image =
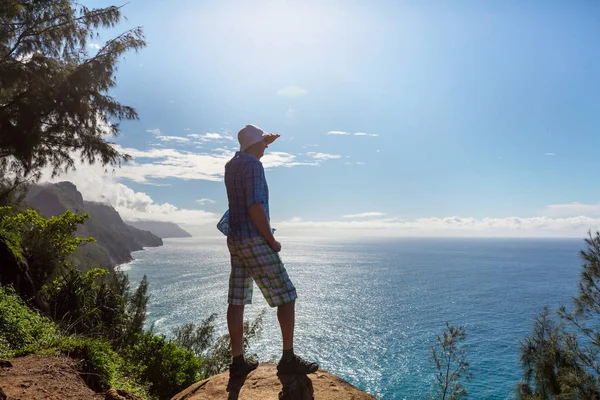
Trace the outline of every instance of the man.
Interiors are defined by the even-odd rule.
[[[279,374],[305,374],[317,372],[318,364],[306,361],[294,354],[293,343],[296,290],[289,278],[278,254],[282,246],[274,237],[270,225],[268,188],[262,164],[260,160],[268,146],[281,136],[267,133],[253,125],[247,125],[238,132],[240,151],[225,165],[225,182],[229,205],[229,225],[227,235],[227,242],[231,257],[231,272],[229,282],[227,321],[231,340],[233,361],[230,367],[230,376],[242,376],[257,368],[258,362],[244,360],[243,349],[243,320],[244,306],[251,303],[254,280],[270,306],[277,307],[277,315],[281,330],[283,342],[283,355],[277,367]]]

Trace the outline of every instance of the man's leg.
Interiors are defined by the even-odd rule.
[[[282,357],[277,367],[279,374],[306,374],[316,372],[318,368],[318,364],[304,360],[294,354],[293,346],[295,317],[295,300],[278,306],[277,314],[282,334],[283,344],[283,350]]]
[[[229,333],[231,341],[232,349],[232,356],[235,357],[243,355],[243,325],[244,305],[235,305],[229,304],[227,312],[227,321]]]
[[[238,255],[238,244],[233,240],[228,238],[228,244],[231,255],[231,264],[232,268],[229,281],[227,320],[228,328],[231,342],[232,356],[232,363],[230,366],[230,377],[242,376],[257,368],[258,364],[257,362],[245,360],[243,352],[243,327],[244,305],[250,303],[252,296],[252,280]]]
[[[294,330],[295,320],[295,299],[294,301],[278,306],[277,315],[281,330],[282,334],[283,344],[283,349],[284,351],[293,349]]]
[[[246,259],[250,274],[262,292],[270,307],[278,307],[277,314],[283,341],[283,354],[277,368],[279,374],[305,374],[315,372],[318,368],[318,364],[309,362],[294,354],[293,346],[294,338],[295,312],[295,300],[297,296],[296,290],[290,279],[278,254],[261,238],[257,238],[250,250],[253,256]]]

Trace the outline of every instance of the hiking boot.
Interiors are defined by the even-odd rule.
[[[296,355],[290,360],[286,361],[281,360],[277,366],[278,373],[286,375],[289,374],[302,374],[304,375],[316,372],[319,367],[317,363],[307,361]]]
[[[253,360],[245,360],[245,363],[234,363],[230,364],[229,373],[230,371],[230,377],[240,377],[246,375],[257,368],[259,363]]]

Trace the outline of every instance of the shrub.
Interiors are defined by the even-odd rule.
[[[202,363],[201,359],[165,337],[155,335],[151,332],[147,332],[138,336],[136,345],[128,348],[125,357],[129,364],[139,366],[137,373],[142,380],[150,383],[150,394],[161,399],[168,398],[181,391],[201,378]]]
[[[11,207],[0,207],[0,236],[7,244],[16,257],[25,259],[36,291],[40,290],[44,285],[66,270],[69,264],[68,259],[81,244],[96,241],[92,238],[75,238],[74,233],[89,215],[85,214],[80,215],[67,211],[62,215],[49,218],[45,218],[39,215],[37,211],[29,209],[22,213],[14,213]]]
[[[57,278],[50,284],[44,288],[44,296],[50,307],[52,319],[58,322],[66,333],[82,334],[99,333],[102,328],[101,312],[97,306],[97,296],[99,288],[95,279],[109,272],[102,269],[93,269],[84,274],[73,268],[69,272],[62,276]]]
[[[81,361],[81,374],[88,386],[97,391],[102,391],[109,387],[115,378],[117,367],[122,361],[119,355],[113,351],[110,345],[107,341],[100,339],[70,337],[62,343],[61,347],[62,353],[68,356]]]
[[[11,287],[0,286],[0,358],[17,356],[31,353],[54,346],[58,343],[60,336],[59,331],[54,323],[37,312],[29,308]]]

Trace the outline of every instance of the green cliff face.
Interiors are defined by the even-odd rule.
[[[68,210],[81,214],[85,212],[89,214],[89,217],[77,232],[77,236],[82,237],[92,236],[96,239],[96,243],[88,243],[80,247],[75,253],[73,262],[82,270],[87,270],[86,265],[109,268],[132,260],[131,252],[141,250],[145,247],[156,247],[162,245],[162,239],[152,233],[132,227],[124,223],[117,211],[111,206],[107,204],[84,201],[82,195],[71,182],[61,182],[56,184],[39,185],[32,187],[26,197],[25,201],[43,216],[48,217],[59,215]]]

